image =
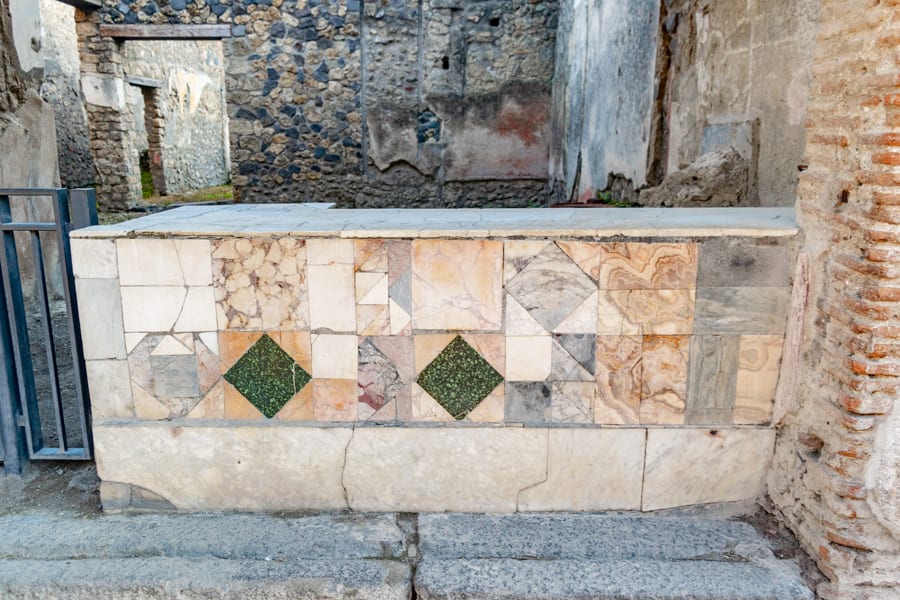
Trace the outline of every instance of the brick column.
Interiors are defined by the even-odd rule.
[[[786,355],[781,383],[796,372],[796,387],[789,389],[768,490],[777,507],[830,580],[819,588],[820,597],[831,599],[896,599],[900,582],[900,402],[894,402],[900,387],[900,52],[900,2],[896,0],[823,0],[807,126],[806,169],[799,184],[798,214],[805,234],[802,256],[809,263],[809,299],[805,306],[795,305],[797,351]]]
[[[122,55],[119,46],[113,39],[100,36],[96,13],[88,14],[79,10],[76,14],[76,31],[78,35],[82,77],[81,86],[88,117],[91,150],[94,160],[95,184],[100,205],[109,209],[123,209],[141,201],[141,187],[138,157],[134,154],[131,141],[131,124],[125,102],[125,87]]]

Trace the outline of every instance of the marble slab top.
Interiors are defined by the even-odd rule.
[[[586,208],[496,209],[334,209],[330,203],[310,204],[239,204],[220,206],[185,206],[114,225],[89,227],[72,232],[74,238],[154,237],[279,236],[362,238],[487,238],[532,237],[615,238],[620,237],[667,238],[740,236],[745,237],[786,237],[795,235],[798,231],[794,208]]]

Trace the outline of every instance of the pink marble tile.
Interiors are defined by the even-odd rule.
[[[415,240],[413,244],[412,315],[414,330],[476,331],[499,331],[502,326],[502,287],[500,278],[503,256],[503,246],[501,242],[482,240]]]

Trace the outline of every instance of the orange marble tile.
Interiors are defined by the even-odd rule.
[[[436,334],[428,335],[425,334],[413,336],[415,373],[421,373],[453,340],[457,336],[454,334]]]
[[[738,366],[735,403],[733,411],[733,423],[738,424],[763,424],[771,422],[775,393],[780,372],[780,365],[784,340],[782,336],[749,335],[740,337]]]
[[[623,242],[600,244],[600,252],[598,280],[600,289],[623,290],[652,289],[692,289],[696,287],[698,250],[696,244],[639,243]]]
[[[571,242],[561,241],[556,243],[581,269],[595,281],[598,279],[601,268],[601,261],[603,244],[583,242]]]
[[[309,332],[305,331],[284,331],[282,332],[273,332],[269,333],[273,340],[286,352],[292,357],[294,361],[308,373],[311,373],[312,365],[311,337]]]
[[[596,366],[597,390],[594,408],[594,423],[620,425],[640,423],[643,341],[640,336],[597,336]]]
[[[606,290],[600,292],[598,307],[598,335],[680,335],[693,333],[695,298],[695,290]]]
[[[225,417],[225,398],[224,387],[226,382],[218,381],[200,402],[188,413],[187,418],[192,419],[221,419]]]
[[[263,334],[262,332],[221,331],[219,335],[220,368],[223,373],[227,372],[237,361]]]
[[[290,400],[285,405],[274,417],[281,421],[314,421],[313,384],[308,384]]]
[[[461,337],[487,361],[501,376],[505,377],[506,367],[506,339],[504,335],[496,334],[463,334]]]
[[[317,422],[345,422],[357,420],[358,388],[356,380],[323,379],[314,379],[311,384],[313,388],[314,417]]]
[[[683,424],[685,418],[690,336],[644,336],[642,348],[642,384],[640,414],[641,424]]]
[[[224,415],[226,419],[241,420],[265,420],[265,416],[257,409],[236,389],[228,382],[223,381],[224,393]]]
[[[501,384],[493,391],[477,406],[467,415],[464,421],[479,423],[503,423],[505,416],[505,385]]]

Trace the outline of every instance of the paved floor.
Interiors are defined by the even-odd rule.
[[[795,560],[777,558],[767,537],[745,521],[707,516],[615,514],[423,515],[338,513],[297,515],[193,514],[100,515],[89,468],[55,471],[46,469],[25,478],[0,479],[0,597],[15,599],[260,598],[352,598],[356,600],[459,599],[710,599],[812,599]],[[57,495],[57,507],[46,506],[47,498]],[[66,475],[72,486],[53,483]],[[27,498],[40,494],[45,504]]]

